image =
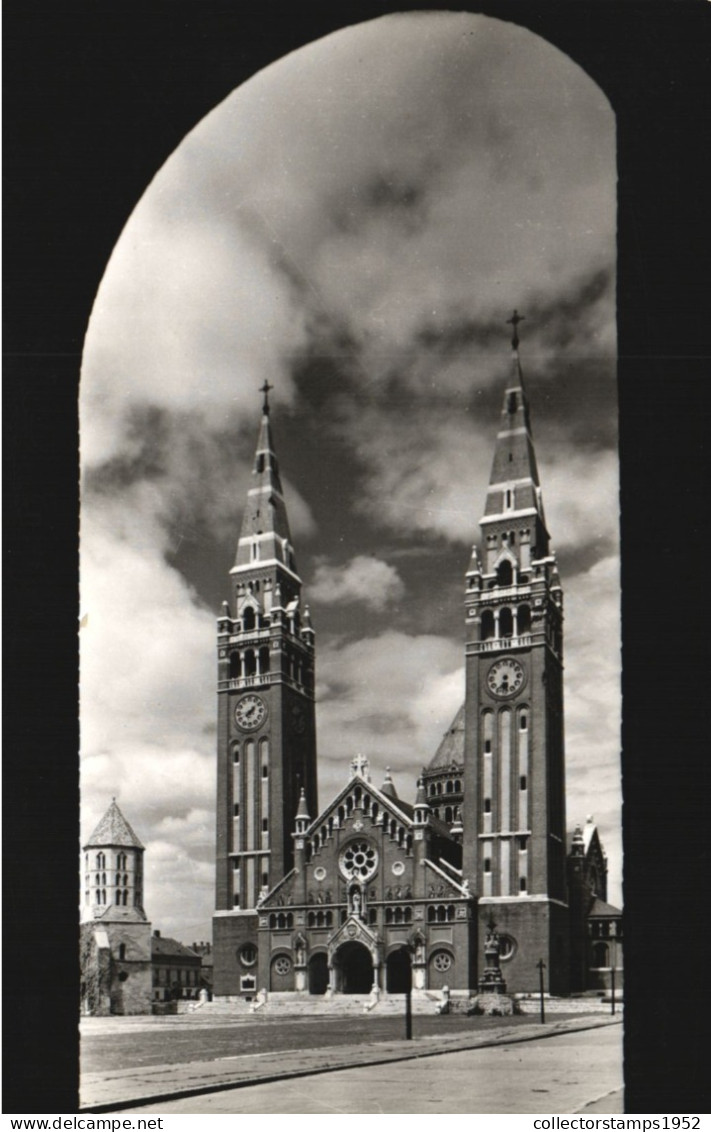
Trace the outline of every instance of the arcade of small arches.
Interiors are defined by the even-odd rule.
[[[94,867],[98,870],[93,876],[93,882],[91,872],[87,871],[85,875],[85,904],[91,904],[93,890],[93,901],[97,906],[106,905],[112,898],[107,893],[109,888],[114,887],[113,902],[116,906],[128,906],[130,902],[130,883],[128,869],[128,855],[124,852],[118,852],[115,857],[114,867],[118,870],[114,875],[112,884],[111,876],[107,877],[107,871],[113,866],[107,860],[107,854],[102,851],[95,854]],[[90,871],[91,867],[90,855],[85,853],[85,868]],[[136,896],[136,903],[140,902]]]
[[[272,675],[270,649],[268,645],[234,649],[229,653],[229,678],[231,682],[259,678],[265,678]],[[281,665],[279,672],[303,687],[309,687],[312,680],[311,662],[308,658],[288,649],[283,649],[280,654],[281,658]]]
[[[489,640],[515,638],[530,634],[532,625],[530,605],[524,603],[517,606],[505,606],[483,609],[481,616],[481,625],[480,638],[485,641]]]
[[[431,783],[428,789],[430,797],[440,796],[443,794],[460,794],[462,790],[461,780],[457,779],[453,780],[448,779],[444,784],[440,781]]]

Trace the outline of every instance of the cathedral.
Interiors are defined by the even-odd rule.
[[[217,713],[216,909],[213,922],[214,990],[217,998],[252,997],[259,991],[325,995],[442,991],[475,995],[483,970],[486,933],[497,932],[502,976],[510,994],[537,990],[542,959],[546,991],[560,996],[609,987],[611,940],[619,938],[620,911],[606,903],[606,859],[593,819],[566,833],[563,683],[563,592],[545,516],[518,347],[518,315],[514,311],[511,369],[506,385],[478,547],[474,548],[464,577],[465,701],[418,781],[414,801],[401,799],[388,771],[379,786],[372,781],[366,755],[345,766],[342,790],[320,810],[317,792],[315,685],[315,635],[299,577],[271,428],[267,383],[256,453],[228,594],[217,621]]]

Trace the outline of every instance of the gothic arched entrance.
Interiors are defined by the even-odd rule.
[[[403,947],[399,947],[388,955],[386,962],[386,992],[393,994],[404,994],[411,990],[411,959],[408,950]]]
[[[326,953],[320,952],[311,956],[308,965],[308,989],[310,994],[315,995],[321,995],[325,994],[328,984],[328,965]]]
[[[370,951],[361,942],[349,941],[341,946],[338,950],[335,957],[340,976],[338,989],[345,994],[368,994],[373,986],[374,973],[372,957]]]

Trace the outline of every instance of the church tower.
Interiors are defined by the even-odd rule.
[[[293,866],[293,824],[302,789],[310,813],[318,813],[314,689],[314,635],[307,606],[302,604],[301,590],[270,422],[269,385],[265,382],[261,425],[234,566],[230,572],[230,601],[224,602],[217,624],[218,680],[216,903],[213,938],[215,994],[228,995],[252,990],[257,936],[257,902]]]
[[[82,1013],[97,1015],[119,1014],[124,1015],[150,1013],[152,996],[151,927],[143,907],[144,847],[113,798],[111,804],[83,847],[84,896],[82,901],[80,958]]]
[[[510,991],[527,990],[537,986],[537,960],[545,961],[546,987],[554,994],[567,993],[568,919],[566,880],[563,702],[563,596],[545,518],[525,389],[518,350],[518,314],[514,311],[511,372],[505,392],[481,532],[481,555],[475,546],[466,577],[466,670],[463,874],[479,897],[479,940],[492,914],[502,943],[501,958],[507,960],[505,976]]]

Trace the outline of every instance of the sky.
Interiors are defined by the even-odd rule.
[[[508,319],[515,306],[525,317],[518,330],[544,501],[565,595],[565,706],[568,828],[593,814],[610,857],[609,900],[620,904],[620,656],[615,291],[616,185],[614,115],[602,92],[571,59],[523,28],[484,16],[442,12],[391,15],[340,31],[282,58],[239,87],[189,134],[147,186],[113,251],[91,313],[82,363],[81,690],[82,834],[87,838],[114,796],[147,849],[145,907],[152,923],[185,942],[208,939],[213,908],[216,702],[215,619],[229,582],[259,424],[262,382],[272,383],[272,419],[299,570],[316,631],[319,794],[322,807],[345,782],[353,755],[366,754],[376,786],[390,766],[401,797],[414,798],[415,781],[464,699],[464,575],[483,510],[510,353]]]

